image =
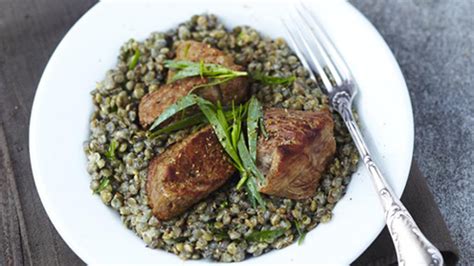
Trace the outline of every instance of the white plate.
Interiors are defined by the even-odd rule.
[[[177,256],[158,250],[146,248],[144,242],[123,226],[117,213],[104,205],[97,196],[92,195],[89,186],[90,178],[86,170],[86,158],[81,147],[89,133],[88,123],[92,110],[90,91],[95,87],[95,83],[103,79],[106,71],[115,65],[120,45],[132,37],[142,41],[152,31],[165,31],[196,14],[207,12],[214,13],[229,27],[245,24],[254,27],[261,32],[272,37],[285,35],[279,17],[285,10],[283,1],[211,1],[175,0],[171,1],[102,1],[86,13],[71,29],[54,52],[44,72],[36,93],[32,112],[30,128],[30,153],[35,182],[44,206],[52,222],[67,244],[87,263],[184,263]],[[355,9],[345,1],[312,1],[309,6],[319,18],[351,68],[360,88],[360,93],[357,97],[357,106],[364,134],[382,170],[397,194],[401,195],[408,176],[413,147],[413,122],[411,105],[404,79],[394,58],[384,41],[370,23]],[[348,264],[359,256],[376,237],[384,226],[383,214],[367,171],[360,164],[345,196],[335,207],[332,221],[327,224],[322,224],[308,234],[302,246],[294,245],[245,261],[245,263],[272,263],[299,262]],[[185,263],[201,263],[206,261],[188,261]]]

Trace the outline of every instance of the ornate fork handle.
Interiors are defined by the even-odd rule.
[[[352,98],[349,91],[341,91],[332,97],[332,106],[339,112],[350,132],[362,158],[364,163],[371,174],[378,196],[382,203],[385,215],[386,223],[390,233],[397,253],[399,265],[443,265],[443,257],[437,248],[427,240],[407,210],[401,202],[395,195],[372,158],[369,152],[358,126],[355,121],[351,108],[352,102]]]

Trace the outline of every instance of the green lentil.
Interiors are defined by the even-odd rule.
[[[263,195],[268,209],[253,209],[244,190],[235,190],[235,179],[225,185],[178,217],[167,221],[160,221],[153,216],[147,202],[146,188],[147,166],[153,156],[162,153],[166,148],[187,136],[192,130],[184,130],[154,139],[148,139],[146,133],[138,124],[137,109],[140,99],[148,92],[158,90],[166,81],[167,71],[163,66],[163,60],[172,59],[175,43],[180,40],[189,39],[206,42],[231,54],[237,63],[243,65],[250,72],[257,71],[269,76],[296,76],[296,81],[291,85],[266,86],[252,81],[249,88],[265,106],[315,111],[328,108],[328,100],[314,81],[310,79],[308,73],[283,38],[272,39],[264,37],[251,27],[243,26],[228,30],[212,15],[197,15],[166,33],[155,32],[142,42],[131,39],[122,45],[116,67],[106,73],[104,78],[92,92],[92,101],[95,107],[90,122],[90,137],[84,148],[88,161],[87,170],[91,176],[90,188],[93,192],[99,187],[101,177],[109,177],[111,183],[98,194],[103,202],[119,212],[123,224],[142,238],[148,247],[162,249],[175,254],[184,259],[196,259],[205,258],[224,262],[241,261],[248,257],[259,256],[272,250],[283,248],[297,240],[298,234],[292,225],[296,219],[305,230],[310,230],[319,224],[329,222],[332,217],[332,208],[343,195],[359,160],[359,156],[339,115],[333,114],[335,124],[334,131],[337,149],[335,157],[322,177],[315,196],[309,199],[298,201]],[[284,235],[270,243],[249,243],[244,238],[254,231],[268,230],[273,228],[288,228]],[[106,159],[107,146],[111,139],[118,141],[115,160]],[[140,52],[139,62],[133,70],[128,70],[128,60],[137,48]]]

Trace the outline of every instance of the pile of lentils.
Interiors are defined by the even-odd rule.
[[[267,209],[252,207],[244,190],[236,190],[235,185],[238,176],[178,217],[167,221],[161,221],[154,217],[148,205],[145,187],[149,160],[189,134],[191,130],[185,130],[151,139],[147,137],[146,130],[139,126],[137,114],[137,107],[141,98],[147,93],[159,89],[166,81],[167,70],[163,66],[163,61],[174,57],[174,43],[183,40],[192,40],[207,43],[232,55],[237,63],[247,68],[249,72],[259,72],[265,75],[287,77],[293,75],[297,78],[291,85],[263,85],[256,82],[251,83],[251,91],[266,106],[313,111],[328,107],[328,101],[316,82],[311,80],[308,72],[282,38],[271,39],[262,35],[250,27],[240,26],[228,31],[214,15],[197,15],[168,32],[153,32],[143,43],[132,39],[122,45],[116,67],[107,72],[104,80],[98,83],[91,96],[95,108],[90,121],[90,136],[84,147],[88,160],[87,168],[92,178],[90,188],[98,194],[104,203],[117,211],[124,225],[135,232],[151,248],[162,249],[175,254],[184,259],[199,259],[204,258],[225,262],[239,261],[290,245],[301,236],[296,227],[305,232],[331,220],[333,207],[343,195],[359,160],[355,147],[339,116],[334,114],[337,150],[334,158],[323,175],[315,196],[304,200],[293,200],[263,195]],[[252,232],[285,228],[284,234],[270,241],[252,242],[245,238]],[[129,63],[137,49],[140,53],[138,64],[130,70]],[[107,154],[112,141],[116,144],[114,155]]]

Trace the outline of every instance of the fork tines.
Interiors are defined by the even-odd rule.
[[[300,2],[292,4],[290,12],[282,21],[289,35],[289,40],[290,44],[293,48],[305,67],[318,75],[326,90],[330,93],[333,89],[333,84],[340,86],[345,81],[351,79],[351,75],[349,70],[344,61],[327,35],[322,28],[319,22],[304,4]],[[316,77],[311,72],[312,78]]]

